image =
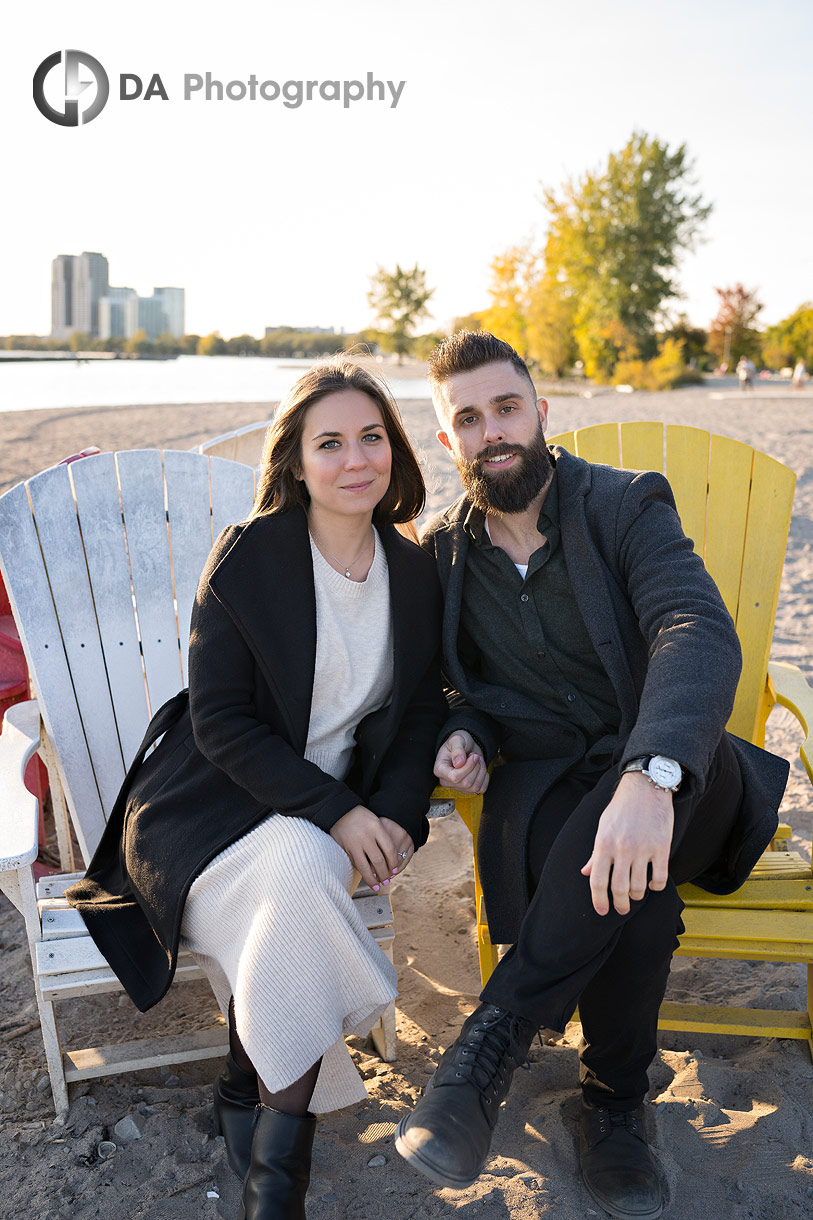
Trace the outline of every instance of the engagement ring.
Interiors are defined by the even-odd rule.
[[[407,851],[403,851],[403,852],[398,853],[399,858],[403,860],[407,859],[408,852]]]

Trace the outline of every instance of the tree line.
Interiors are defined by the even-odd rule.
[[[712,208],[697,189],[686,145],[674,148],[641,132],[635,132],[621,150],[610,154],[605,166],[565,182],[559,191],[543,189],[548,222],[544,244],[518,244],[492,259],[488,306],[454,321],[454,329],[484,327],[510,343],[538,373],[559,377],[577,373],[599,380],[649,389],[663,389],[701,379],[703,372],[732,369],[742,355],[769,369],[787,368],[800,360],[813,367],[813,304],[806,302],[780,323],[763,330],[758,319],[763,307],[755,291],[739,283],[717,289],[719,309],[708,330],[694,326],[677,307],[681,294],[678,279],[681,256],[695,248]],[[176,338],[166,333],[151,341],[143,330],[130,337],[101,340],[75,332],[65,342],[20,335],[0,340],[8,348],[111,351],[137,355],[169,356],[187,354],[317,358],[343,351],[366,349],[425,358],[443,336],[439,332],[417,333],[434,292],[427,285],[425,272],[416,264],[412,267],[379,268],[370,278],[368,297],[374,325],[352,334],[322,333],[281,326],[260,338],[245,334],[226,339],[218,332]]]

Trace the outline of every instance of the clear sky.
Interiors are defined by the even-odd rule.
[[[146,0],[125,6],[105,0],[42,0],[35,5],[9,0],[4,8],[0,69],[3,240],[0,280],[0,334],[50,329],[50,261],[56,254],[95,250],[108,255],[111,281],[149,295],[154,284],[186,287],[188,331],[262,334],[265,325],[365,326],[372,320],[365,296],[375,268],[418,263],[426,270],[436,325],[486,305],[490,259],[514,243],[545,236],[541,189],[598,166],[637,129],[690,149],[702,195],[715,206],[703,243],[683,264],[684,307],[695,324],[707,325],[717,308],[714,288],[740,281],[758,290],[770,324],[813,297],[813,155],[811,95],[813,7],[809,0],[570,0],[253,0]],[[42,117],[32,102],[32,73],[48,54],[66,47],[86,51],[101,61],[111,79],[111,98],[100,116],[83,128],[59,127]],[[183,100],[184,75],[207,73],[222,81],[354,80],[406,81],[398,103],[310,101],[291,109],[276,101]],[[135,73],[145,81],[158,72],[170,99],[119,101],[119,73]]]

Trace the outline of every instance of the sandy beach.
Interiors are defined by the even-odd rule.
[[[391,1143],[395,1125],[421,1091],[439,1056],[477,1002],[479,985],[474,928],[470,836],[456,816],[433,822],[431,837],[407,875],[395,884],[399,1059],[382,1065],[367,1042],[353,1042],[353,1054],[368,1084],[369,1101],[319,1120],[308,1206],[308,1220],[426,1220],[431,1217],[483,1220],[578,1220],[599,1214],[579,1182],[577,1151],[577,1025],[555,1044],[534,1047],[531,1072],[517,1072],[483,1177],[463,1193],[438,1190],[402,1162]],[[22,920],[2,897],[0,919],[3,973],[0,1006],[0,1218],[35,1214],[43,1220],[200,1220],[237,1215],[240,1186],[212,1129],[211,1062],[126,1075],[72,1087],[68,1119],[55,1122],[40,1036]],[[775,1220],[813,1215],[813,1066],[807,1045],[798,1041],[664,1034],[650,1074],[651,1134],[664,1179],[670,1220]],[[653,419],[695,425],[753,444],[796,471],[798,484],[774,640],[773,658],[796,662],[813,682],[813,395],[763,386],[747,397],[705,386],[664,394],[600,392],[590,399],[551,391],[549,434],[607,420]],[[271,415],[272,403],[213,404],[23,411],[0,414],[0,492],[82,448],[191,447],[212,436]],[[139,1015],[124,995],[61,1004],[61,1019],[72,1045],[208,1027],[218,1016],[209,986],[199,983],[177,988],[151,1014]],[[667,995],[674,999],[805,1008],[804,967],[676,958]],[[769,722],[769,747],[794,760],[782,815],[794,828],[794,846],[810,858],[813,796],[797,754],[802,731],[781,708]],[[435,438],[436,424],[430,402],[412,398],[401,403],[406,426],[424,462],[430,487],[427,512],[443,507],[457,494],[457,475]],[[135,1115],[143,1135],[101,1160],[96,1151],[119,1118]]]

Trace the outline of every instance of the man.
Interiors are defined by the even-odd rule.
[[[545,446],[547,403],[537,397],[526,365],[512,348],[486,333],[461,332],[442,342],[429,363],[440,440],[454,456],[466,492],[428,526],[422,544],[436,556],[444,592],[444,667],[453,696],[436,763],[437,779],[454,789],[486,793],[477,849],[492,942],[513,944],[483,990],[480,1004],[444,1056],[418,1108],[399,1125],[395,1146],[406,1159],[440,1186],[465,1188],[486,1162],[500,1104],[539,1027],[562,1033],[578,1003],[581,1020],[581,1168],[592,1198],[616,1217],[655,1218],[663,1209],[659,1176],[646,1142],[643,1104],[656,1045],[657,1017],[681,923],[677,884],[692,879],[719,893],[736,889],[773,836],[788,764],[724,733],[742,664],[737,636],[719,593],[681,528],[668,482],[658,473],[617,471]]]

